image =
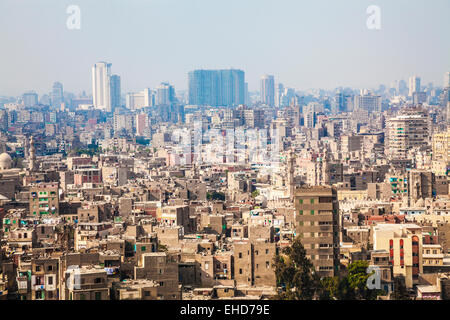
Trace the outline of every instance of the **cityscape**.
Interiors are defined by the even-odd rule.
[[[248,71],[244,62],[238,67],[223,67],[228,61],[218,61],[213,67],[192,63],[174,79],[160,80],[173,73],[157,74],[150,87],[134,77],[132,52],[129,67],[113,58],[97,58],[84,67],[84,56],[69,63],[79,70],[61,76],[64,66],[52,66],[45,75],[7,71],[0,85],[0,300],[176,300],[181,301],[286,300],[450,300],[450,122],[450,48],[441,43],[446,61],[430,58],[419,67],[396,72],[404,76],[388,79],[393,71],[382,68],[386,61],[380,58],[376,79],[352,80],[353,71],[329,77],[342,77],[342,85],[313,88],[292,84],[295,77],[304,77],[286,57],[286,68],[292,65],[292,73],[286,81],[274,67]],[[384,6],[363,4],[361,29],[370,34],[384,32]],[[62,15],[68,22],[61,27],[65,33],[81,32],[90,25],[83,20],[87,5],[68,4]],[[43,63],[38,52],[31,61],[5,62],[13,57],[7,52],[0,54],[2,64]],[[360,76],[369,79],[372,74],[365,69]],[[440,28],[444,39],[450,29]],[[388,73],[383,84],[378,76]],[[99,57],[111,56],[99,51]],[[201,312],[196,309],[181,314]]]

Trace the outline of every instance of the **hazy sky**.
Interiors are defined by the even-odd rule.
[[[103,60],[112,63],[112,72],[121,76],[123,93],[156,86],[162,81],[171,81],[177,90],[187,89],[187,72],[199,68],[239,68],[245,71],[250,90],[259,90],[259,78],[263,73],[275,74],[275,81],[302,91],[311,88],[334,88],[338,86],[352,86],[356,88],[372,87],[416,74],[422,77],[422,83],[432,82],[436,85],[442,86],[444,72],[450,71],[450,0],[309,0],[32,0],[0,0],[0,95],[18,95],[33,89],[42,94],[50,91],[53,81],[62,81],[65,90],[78,93],[84,90],[91,93],[91,67],[95,62]],[[381,9],[381,30],[369,30],[366,25],[367,15],[366,10],[369,5],[378,5]],[[65,26],[69,15],[65,12],[69,5],[78,5],[81,10],[81,30],[70,30]]]

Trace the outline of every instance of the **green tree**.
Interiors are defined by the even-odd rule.
[[[320,280],[321,286],[319,296],[319,300],[333,300],[338,299],[339,295],[339,289],[340,281],[339,277],[327,277]]]
[[[207,200],[220,200],[225,201],[225,194],[221,192],[217,192],[215,191],[211,193],[208,192],[207,195]]]
[[[370,264],[366,261],[355,261],[348,266],[345,276],[341,273],[340,277],[327,278],[321,279],[321,285],[319,299],[328,300],[332,299],[339,300],[373,300],[377,298],[377,296],[384,293],[382,290],[375,290],[367,288],[367,279],[375,272],[369,273],[365,272]]]
[[[287,300],[310,300],[314,299],[319,291],[320,285],[320,280],[314,272],[313,266],[311,262],[306,256],[306,251],[303,246],[299,237],[298,237],[293,241],[292,245],[283,249],[282,253],[275,256],[273,264],[275,271],[278,286],[281,287],[281,291],[277,295],[276,299]]]
[[[159,242],[158,243],[158,252],[168,252],[168,250],[167,246],[162,244]]]
[[[375,271],[371,273],[367,273],[366,271],[369,265],[368,261],[363,261],[359,260],[354,262],[349,265],[348,270],[348,277],[347,275],[348,282],[348,286],[354,293],[349,292],[348,296],[350,297],[354,295],[354,298],[360,300],[360,299],[367,300],[373,300],[377,298],[377,296],[383,293],[383,291],[374,289],[369,289],[367,286],[367,280]],[[341,288],[345,290],[345,287]]]
[[[402,277],[395,277],[394,280],[394,290],[392,294],[391,295],[391,300],[410,300],[405,283],[405,279]]]
[[[252,192],[251,195],[252,198],[257,198],[255,197],[259,196],[260,193],[259,190],[256,190]]]

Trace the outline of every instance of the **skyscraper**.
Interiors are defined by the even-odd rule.
[[[116,75],[112,75],[110,78],[110,83],[111,103],[111,107],[114,111],[114,108],[122,106],[121,105],[121,89],[120,76]]]
[[[446,88],[450,88],[450,72],[446,72],[444,76],[444,80],[443,87]]]
[[[110,83],[111,79],[111,64],[106,62],[98,62],[93,66],[92,71],[93,98],[93,104],[95,109],[102,109],[111,112],[111,87]]]
[[[24,93],[22,97],[23,103],[25,107],[31,107],[37,104],[38,102],[38,95],[37,93],[33,91],[29,91],[29,92]]]
[[[145,89],[139,92],[131,93],[133,92],[127,93],[126,98],[126,108],[131,110],[135,110],[147,107],[153,106],[155,103],[155,92],[148,88],[145,88]]]
[[[419,92],[421,84],[420,85],[421,80],[420,77],[418,77],[414,75],[415,76],[410,77],[409,80],[409,93],[408,95],[412,97],[414,92]]]
[[[332,113],[334,114],[338,114],[341,112],[347,111],[344,108],[344,95],[342,91],[338,91],[335,95],[332,104]]]
[[[249,105],[250,103],[250,98],[248,88],[248,84],[246,81],[244,85],[245,86],[244,89],[245,95],[244,93],[245,100],[244,98],[244,103],[245,105]]]
[[[261,97],[261,101],[262,103],[273,107],[275,104],[275,91],[274,76],[272,75],[263,75],[261,78],[261,89],[260,93]]]
[[[157,94],[156,99],[157,97],[157,105],[171,105],[176,102],[174,86],[168,83],[162,82],[156,89]]]
[[[372,93],[367,91],[363,91],[360,95],[355,96],[355,110],[365,110],[369,112],[381,112],[382,106],[382,100],[381,96],[377,95],[373,95]]]
[[[281,107],[282,105],[282,99],[284,92],[284,87],[282,83],[278,83],[277,87],[276,96],[276,107]]]
[[[235,106],[245,104],[245,73],[241,70],[230,69],[226,70],[196,70],[189,72],[189,104],[196,105],[225,106]]]
[[[55,82],[53,85],[51,99],[51,104],[53,108],[58,109],[61,107],[61,103],[65,102],[64,101],[63,94],[63,85],[59,82]]]
[[[398,89],[397,87],[398,95],[406,95],[407,91],[407,89],[406,82],[404,80],[400,80],[398,83]]]
[[[136,128],[136,135],[139,136],[143,136],[149,133],[148,131],[149,123],[148,115],[144,113],[139,113],[141,114],[136,114],[135,124]]]

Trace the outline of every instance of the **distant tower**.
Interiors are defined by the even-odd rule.
[[[30,171],[34,171],[36,168],[36,159],[34,143],[34,138],[35,137],[31,136],[29,142],[29,162],[28,166]]]
[[[319,163],[317,157],[314,163],[314,186],[317,186],[319,181]]]
[[[262,103],[272,107],[275,105],[275,91],[274,76],[272,75],[263,75],[261,78],[261,89],[260,93],[261,97],[261,101]]]
[[[289,196],[292,200],[293,199],[295,191],[294,182],[294,167],[295,157],[293,152],[292,149],[289,152],[287,162],[288,178],[289,192]]]
[[[64,102],[63,89],[63,85],[59,82],[55,82],[53,85],[51,96],[51,103],[53,108],[58,110],[61,108],[61,104]]]
[[[409,80],[409,96],[414,96],[412,95],[416,92],[420,92],[421,86],[421,81],[420,77],[418,77],[414,75],[415,76],[410,77]]]
[[[329,165],[329,162],[328,151],[329,150],[325,149],[322,161],[322,180],[325,186],[330,184]]]
[[[93,104],[95,109],[102,109],[108,112],[111,112],[111,63],[103,62],[97,62],[92,68],[92,75],[93,97]],[[114,87],[116,93],[117,91],[117,78]]]

